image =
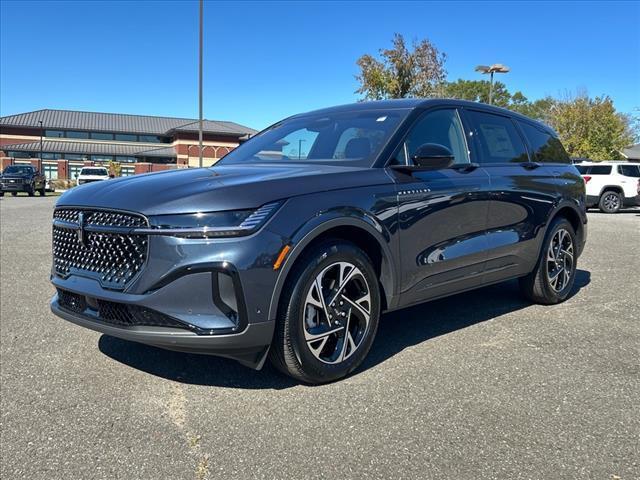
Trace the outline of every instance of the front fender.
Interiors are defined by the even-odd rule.
[[[358,228],[369,234],[378,242],[382,255],[382,262],[380,280],[385,292],[387,304],[390,308],[394,303],[396,298],[398,274],[396,270],[397,262],[392,261],[395,257],[392,252],[391,243],[391,232],[372,215],[365,211],[354,208],[347,209],[343,207],[325,211],[312,218],[293,234],[289,244],[292,248],[280,270],[272,296],[269,312],[269,320],[274,320],[277,315],[278,303],[287,277],[293,266],[306,247],[314,240],[324,233],[334,228],[347,226]]]

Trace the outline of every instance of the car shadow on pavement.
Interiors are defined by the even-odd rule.
[[[517,281],[511,281],[385,314],[381,320],[375,342],[362,366],[356,370],[355,375],[375,366],[407,348],[439,336],[531,306],[520,294]],[[124,340],[103,334],[99,340],[99,349],[105,355],[119,362],[150,374],[175,381],[191,384],[246,389],[283,389],[299,385],[296,381],[279,373],[267,363],[260,372],[242,366],[234,361],[212,356],[175,352]],[[570,297],[590,283],[590,272],[577,269],[575,285]]]

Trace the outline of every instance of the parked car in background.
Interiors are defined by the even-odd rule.
[[[30,165],[11,165],[5,168],[0,179],[0,196],[4,196],[4,192],[11,193],[14,197],[19,192],[25,192],[30,196],[34,196],[36,191],[43,197],[45,194],[45,188],[46,178],[34,167]]]
[[[586,184],[587,202],[587,208],[598,207],[603,213],[617,213],[622,207],[640,206],[640,163],[622,162],[585,162],[577,166]]]
[[[45,191],[48,192],[55,192],[55,187],[52,180],[48,179],[46,179],[45,187]]]
[[[170,349],[229,357],[259,369],[268,356],[278,369],[304,382],[322,383],[346,376],[362,363],[373,343],[381,313],[511,279],[519,279],[524,296],[542,305],[563,302],[574,288],[577,261],[588,237],[584,183],[554,132],[542,124],[511,111],[466,101],[406,99],[346,105],[293,116],[268,128],[241,145],[209,169],[185,169],[113,180],[67,191],[58,201],[53,214],[53,266],[51,280],[57,292],[50,303],[54,314],[82,326],[114,336]]]
[[[93,166],[89,167],[83,167],[80,172],[77,178],[77,185],[80,185],[93,182],[108,180],[110,178],[108,170],[106,167],[100,167]]]

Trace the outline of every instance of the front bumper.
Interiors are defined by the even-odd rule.
[[[50,303],[54,314],[80,325],[114,336],[163,348],[194,353],[203,353],[231,358],[253,368],[261,367],[272,339],[275,319],[268,316],[278,273],[273,268],[273,263],[286,240],[281,236],[264,229],[251,236],[220,239],[188,239],[166,236],[149,236],[148,256],[144,266],[125,288],[119,290],[111,288],[90,272],[73,272],[65,278],[52,272],[51,283],[63,296],[68,292],[81,298],[81,308],[69,308],[56,294]],[[121,308],[136,320],[148,310],[172,321],[165,324],[123,321],[115,324],[113,316],[104,315],[100,305],[106,303]]]
[[[28,191],[31,185],[32,184],[19,182],[13,183],[3,182],[0,184],[0,188],[2,191],[13,192],[19,192]]]
[[[58,300],[58,294],[51,301],[51,310],[56,315],[75,324],[112,336],[165,349],[190,353],[209,354],[233,359],[248,367],[258,369],[262,367],[268,350],[268,344],[273,334],[275,322],[271,321],[248,325],[241,333],[217,335],[202,335],[175,328],[143,326],[131,327],[116,327],[81,314],[72,312],[61,307]]]

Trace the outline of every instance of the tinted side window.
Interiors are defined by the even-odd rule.
[[[475,134],[480,150],[480,162],[485,163],[525,162],[529,161],[527,153],[523,142],[513,123],[509,118],[497,115],[476,111],[467,111],[468,115],[474,125]]]
[[[619,165],[618,168],[620,174],[624,176],[636,178],[640,178],[640,166],[634,165]]]
[[[571,163],[570,158],[559,140],[548,133],[533,125],[519,121],[518,122],[529,142],[533,150],[533,156],[532,160],[536,162],[547,163]]]
[[[576,167],[580,174],[587,174],[589,169],[587,166],[576,166]]]
[[[441,109],[426,113],[411,130],[404,144],[406,152],[411,160],[419,147],[426,143],[433,143],[442,145],[450,149],[454,156],[454,164],[469,163],[469,157],[462,125],[456,109]]]
[[[610,165],[599,165],[597,166],[591,166],[589,170],[589,174],[592,175],[607,175],[611,174],[612,168]]]

